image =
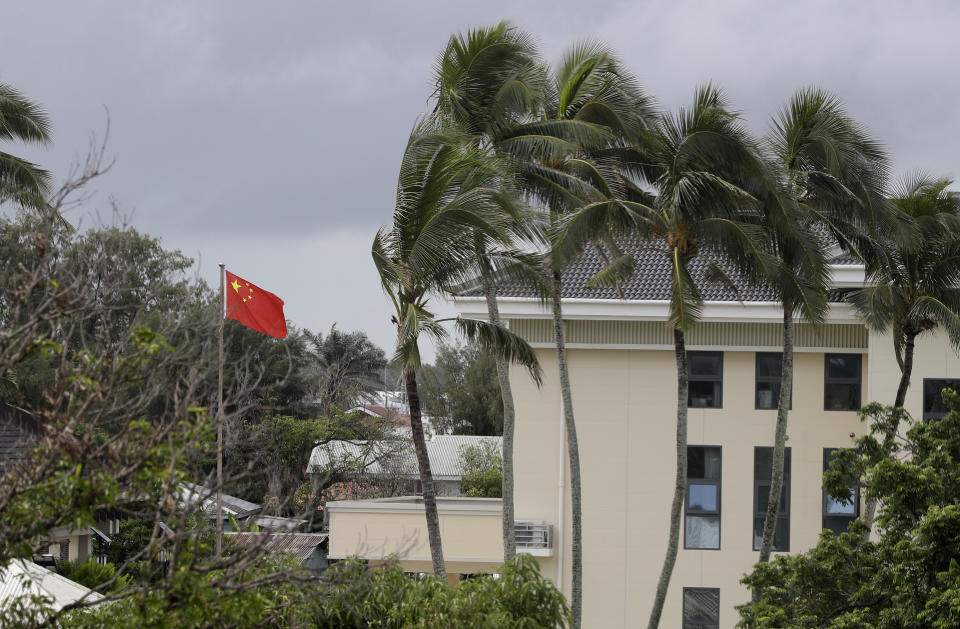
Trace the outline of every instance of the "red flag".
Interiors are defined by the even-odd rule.
[[[256,286],[225,270],[226,276],[226,317],[233,319],[254,330],[278,338],[286,338],[287,330],[283,308],[284,301],[275,295]]]

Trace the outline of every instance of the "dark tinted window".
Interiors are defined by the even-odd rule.
[[[923,379],[923,420],[936,419],[944,416],[948,410],[942,399],[942,393],[943,389],[950,389],[960,392],[960,379]]]
[[[753,540],[753,550],[759,550],[769,498],[772,475],[773,447],[756,447],[754,461],[754,490],[753,509],[754,515]],[[791,450],[788,446],[785,451],[784,468],[784,479],[778,511],[778,519],[775,527],[773,547],[774,551],[789,551],[789,538],[790,534],[789,523],[791,466]]]
[[[779,404],[782,358],[782,353],[756,353],[756,362],[755,409],[777,409]]]
[[[854,411],[859,410],[861,402],[861,354],[825,354],[825,389],[824,406],[825,410],[835,410]]]
[[[694,408],[722,408],[722,375],[723,367],[722,352],[687,352],[689,383],[688,406]]]

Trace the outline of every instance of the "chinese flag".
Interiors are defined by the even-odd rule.
[[[278,338],[286,338],[287,330],[283,308],[284,303],[282,299],[225,270],[226,276],[226,317],[236,320],[251,329]]]

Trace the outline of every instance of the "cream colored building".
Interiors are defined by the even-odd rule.
[[[656,265],[641,269],[620,300],[610,289],[579,289],[600,263],[587,261],[565,275],[564,310],[569,364],[579,441],[583,490],[584,627],[645,627],[665,552],[675,467],[676,367],[662,284]],[[678,557],[660,627],[733,627],[739,618],[734,608],[750,597],[739,581],[756,560],[754,523],[764,497],[763,461],[772,446],[776,411],[776,395],[770,391],[782,341],[780,307],[760,291],[733,296],[719,290],[707,294],[702,323],[686,335],[693,368],[688,438],[693,468]],[[889,337],[869,332],[838,296],[823,327],[797,324],[793,402],[789,422],[790,471],[779,543],[784,551],[799,552],[812,547],[826,524],[842,528],[851,507],[826,501],[820,485],[826,454],[865,432],[855,410],[826,410],[828,406],[853,409],[874,400],[892,404],[900,376]],[[519,287],[503,288],[500,309],[509,326],[535,346],[545,375],[540,388],[520,369],[512,372],[516,411],[516,519],[542,523],[552,534],[548,548],[538,550],[542,571],[570,596],[569,478],[558,375],[549,314]],[[373,560],[392,552],[409,561],[410,570],[429,570],[422,506],[388,507],[363,502],[331,504],[331,557],[359,553]],[[493,502],[475,506],[463,503],[440,507],[445,556],[451,572],[493,571],[501,555],[499,508]],[[944,337],[931,335],[920,339],[907,408],[918,420],[924,413],[924,379],[960,378],[960,361]],[[863,267],[838,260],[832,271],[837,289],[862,286]],[[482,296],[458,296],[454,304],[464,317],[486,317]]]

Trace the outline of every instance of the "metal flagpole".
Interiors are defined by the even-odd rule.
[[[224,349],[223,337],[225,314],[225,263],[219,263],[220,281],[220,314],[218,348],[218,402],[216,423],[217,427],[217,519],[216,552],[218,559],[222,556],[223,521],[222,502],[222,488],[223,428],[223,383]]]

